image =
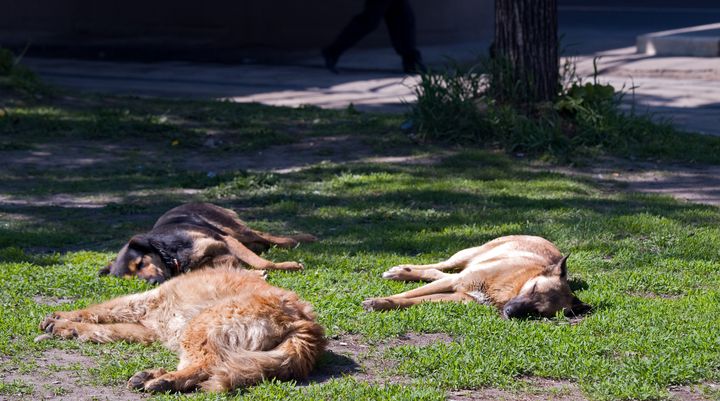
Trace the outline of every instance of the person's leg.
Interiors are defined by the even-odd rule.
[[[351,20],[343,29],[333,42],[322,50],[322,54],[325,59],[326,67],[336,73],[335,66],[341,54],[345,51],[353,46],[368,34],[377,28],[392,0],[366,0],[363,11],[351,19]]]
[[[421,55],[416,45],[416,28],[414,15],[408,0],[393,0],[385,12],[385,20],[392,44],[395,50],[402,58],[403,70],[408,73],[420,71],[426,69],[422,63]]]

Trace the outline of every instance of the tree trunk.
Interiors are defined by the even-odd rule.
[[[498,67],[500,77],[495,77],[496,84],[500,85],[499,92],[504,94],[505,101],[528,104],[554,100],[558,93],[559,85],[559,73],[557,23],[557,0],[495,0],[495,53],[499,62]]]

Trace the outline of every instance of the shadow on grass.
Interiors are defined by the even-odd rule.
[[[588,289],[589,287],[588,283],[584,280],[580,278],[571,278],[567,281],[570,287],[573,292],[580,291],[582,291]]]
[[[331,351],[326,351],[320,358],[310,376],[299,384],[306,385],[313,383],[322,383],[336,378],[340,378],[344,376],[356,374],[360,371],[360,366],[352,359],[344,355]]]
[[[601,229],[606,231],[615,219],[642,216],[658,216],[675,224],[720,223],[717,214],[703,214],[707,207],[679,203],[669,198],[626,195],[610,197],[601,195],[601,189],[588,182],[570,181],[561,174],[523,171],[505,157],[486,153],[473,153],[465,158],[456,155],[439,166],[355,165],[320,167],[284,175],[267,188],[239,187],[227,190],[228,197],[211,201],[235,209],[251,226],[258,220],[282,223],[291,230],[312,232],[325,240],[343,244],[343,252],[396,252],[409,255],[460,249],[481,244],[497,236],[522,233],[544,236],[554,241],[554,233],[581,238]],[[38,248],[59,251],[75,249],[100,250],[116,250],[133,234],[149,230],[161,214],[180,203],[207,198],[206,192],[188,195],[152,192],[173,188],[182,188],[190,184],[200,190],[218,187],[234,180],[234,173],[212,178],[202,178],[193,173],[164,178],[159,174],[124,176],[121,168],[115,176],[110,171],[97,178],[87,171],[76,175],[72,184],[57,183],[54,190],[93,197],[109,192],[114,194],[113,202],[99,208],[36,206],[29,202],[23,205],[1,205],[0,212],[9,223],[0,228],[0,247]],[[647,228],[617,227],[616,237],[646,235]],[[321,185],[334,180],[335,186],[323,191],[306,191],[306,187]],[[123,193],[128,188],[150,191],[145,196]],[[52,177],[32,181],[40,186],[51,185]],[[377,177],[378,182],[365,182],[362,177]],[[442,184],[454,180],[468,187]],[[275,205],[293,204],[287,211]],[[361,178],[343,181],[342,176]],[[30,193],[21,193],[16,196],[23,197]]]

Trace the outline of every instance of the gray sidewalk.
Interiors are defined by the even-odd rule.
[[[154,63],[150,64],[86,61],[55,59],[30,59],[24,62],[50,84],[90,92],[148,96],[228,99],[239,102],[257,102],[272,105],[290,106],[313,105],[329,108],[343,108],[352,103],[361,109],[397,112],[405,108],[404,103],[414,99],[411,89],[415,80],[396,73],[377,71],[357,71],[336,75],[318,67],[294,66],[241,65],[234,66],[177,62]]]

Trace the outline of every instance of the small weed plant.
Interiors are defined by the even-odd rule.
[[[24,50],[19,56],[15,56],[10,50],[4,48],[0,48],[0,89],[7,88],[26,94],[34,94],[46,91],[47,89],[40,81],[36,74],[29,69],[21,65],[20,62],[24,54]]]
[[[650,114],[637,112],[632,101],[628,107],[623,98],[635,88],[617,91],[610,85],[598,82],[597,68],[591,80],[578,77],[572,60],[564,63],[556,101],[524,105],[512,99],[523,99],[522,86],[512,82],[503,82],[503,69],[509,68],[498,60],[484,60],[468,68],[453,63],[440,72],[432,71],[422,74],[416,93],[418,100],[410,113],[421,141],[460,144],[475,144],[491,148],[499,148],[511,153],[522,153],[563,162],[571,162],[586,158],[609,154],[623,157],[705,162],[713,162],[710,154],[720,152],[720,140],[696,134],[681,133],[667,121],[655,119]]]

